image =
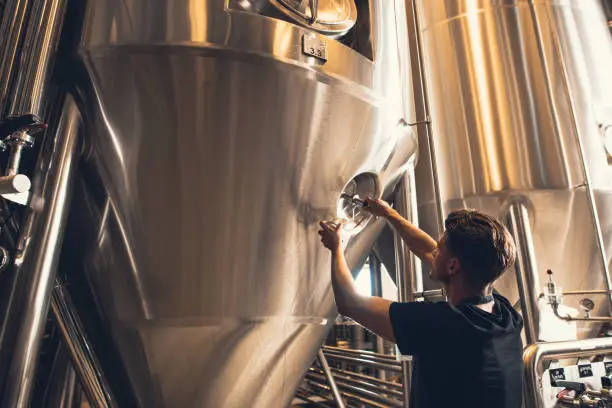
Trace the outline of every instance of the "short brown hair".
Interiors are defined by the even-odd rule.
[[[470,284],[478,288],[483,287],[493,282],[502,275],[505,271],[513,266],[516,258],[516,248],[513,239],[506,228],[495,218],[475,210],[463,209],[451,212],[445,221],[445,243],[450,253],[458,259]]]

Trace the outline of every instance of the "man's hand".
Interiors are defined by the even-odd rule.
[[[328,249],[333,252],[340,250],[341,246],[340,230],[344,221],[340,220],[341,221],[321,221],[320,224],[321,230],[317,233],[320,235],[322,244]]]
[[[376,216],[381,216],[387,218],[392,214],[393,210],[391,206],[386,202],[380,199],[366,198],[365,203],[364,209],[370,213]]]

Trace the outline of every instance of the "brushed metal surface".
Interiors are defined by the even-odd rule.
[[[22,221],[11,270],[15,277],[8,292],[6,312],[3,316],[2,331],[0,338],[2,369],[9,371],[2,392],[2,406],[21,408],[29,407],[33,389],[38,357],[48,315],[50,298],[60,256],[68,211],[71,203],[74,176],[76,172],[81,124],[79,112],[71,96],[61,96],[60,114],[56,124],[48,132],[40,151],[33,178],[32,194]]]
[[[430,98],[434,148],[442,204],[446,212],[462,206],[478,208],[501,218],[506,214],[511,199],[522,198],[528,206],[540,280],[545,283],[545,270],[551,268],[563,289],[601,289],[606,287],[605,270],[600,242],[607,247],[605,263],[609,264],[612,239],[611,196],[612,169],[607,162],[600,129],[601,122],[609,119],[608,107],[612,96],[612,44],[605,25],[600,3],[594,0],[575,2],[562,0],[554,1],[501,0],[495,1],[435,1],[419,2],[427,82]],[[507,274],[495,285],[514,301],[518,300],[515,275]],[[579,324],[579,337],[589,337],[599,329],[594,324]],[[599,309],[607,310],[609,301],[604,295],[595,299]],[[433,203],[421,203],[423,215],[433,213]],[[568,299],[567,303],[576,308],[579,299]]]
[[[16,0],[11,1],[6,5],[3,1],[0,5],[0,15],[2,19],[0,25],[0,43],[3,49],[3,58],[0,58],[0,114],[5,115],[9,101],[10,93],[13,83],[12,79],[15,74],[16,63],[20,53],[20,47],[22,39],[23,30],[27,22],[27,14],[31,5],[29,0]]]
[[[373,62],[339,42],[320,36],[328,45],[327,63],[301,54],[302,36],[316,34],[284,21],[224,9],[223,1],[151,0],[115,1],[90,1],[80,53],[90,79],[82,84],[82,102],[89,128],[89,173],[81,171],[73,211],[79,214],[69,225],[70,256],[84,267],[142,407],[280,407],[288,404],[336,315],[329,277],[329,255],[320,246],[316,232],[318,220],[335,216],[342,189],[354,176],[368,171],[378,175],[382,191],[390,192],[416,150],[416,139],[403,120],[409,103],[404,100],[406,65],[398,57],[403,22],[394,13],[404,2],[372,1],[371,30],[376,57]],[[384,224],[374,219],[347,243],[348,262],[355,267],[363,262]]]
[[[7,101],[8,115],[35,114],[43,118],[48,110],[46,103],[50,97],[49,92],[54,58],[56,53],[67,3],[67,0],[47,1],[33,2],[31,8],[27,26],[20,52],[20,58],[14,79],[14,89]]]
[[[76,377],[90,404],[96,408],[117,408],[118,404],[113,396],[104,374],[98,361],[93,352],[92,342],[86,337],[82,322],[66,289],[61,281],[56,280],[51,298],[51,313],[64,342],[63,346],[67,349],[70,357],[72,376],[76,373]]]

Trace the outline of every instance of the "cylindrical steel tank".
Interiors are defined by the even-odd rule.
[[[529,223],[535,259],[535,274],[529,278],[534,304],[545,283],[547,269],[552,269],[557,282],[564,290],[606,289],[609,284],[608,267],[612,247],[612,169],[605,134],[612,119],[612,43],[599,0],[536,0],[462,1],[424,0],[418,1],[425,70],[430,102],[435,164],[432,168],[438,179],[440,201],[445,213],[457,207],[475,207],[504,219],[509,215],[515,221]],[[508,273],[495,285],[513,301],[518,300],[516,275]],[[423,214],[432,213],[431,207],[436,201],[428,184],[418,189]],[[591,323],[580,323],[577,337],[589,337],[598,326]],[[610,298],[604,295],[593,298],[601,313],[608,310]],[[565,302],[576,308],[580,297],[566,297]],[[535,332],[535,339],[544,335]],[[535,320],[536,332],[540,322]]]
[[[381,194],[391,190],[416,152],[416,138],[406,122],[410,110],[408,64],[401,51],[406,49],[404,1],[337,2],[319,1],[318,25],[326,35],[308,27],[312,12],[301,10],[305,18],[292,20],[292,11],[278,9],[293,2],[201,0],[88,0],[79,54],[83,75],[78,79],[79,99],[87,127],[86,160],[79,173],[62,264],[69,274],[84,274],[93,289],[93,305],[112,338],[130,380],[122,388],[133,388],[141,407],[282,407],[288,404],[336,316],[330,283],[328,254],[317,239],[318,220],[343,215],[342,191]],[[347,229],[349,263],[356,268],[364,259],[383,225],[380,221],[367,222]],[[343,31],[330,36],[329,17],[344,15]],[[101,339],[90,335],[94,345]]]

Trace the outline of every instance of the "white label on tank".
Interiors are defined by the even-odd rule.
[[[303,35],[302,40],[303,50],[302,50],[305,55],[312,56],[319,59],[323,61],[327,61],[328,57],[327,46],[325,41],[315,36],[307,35]]]

